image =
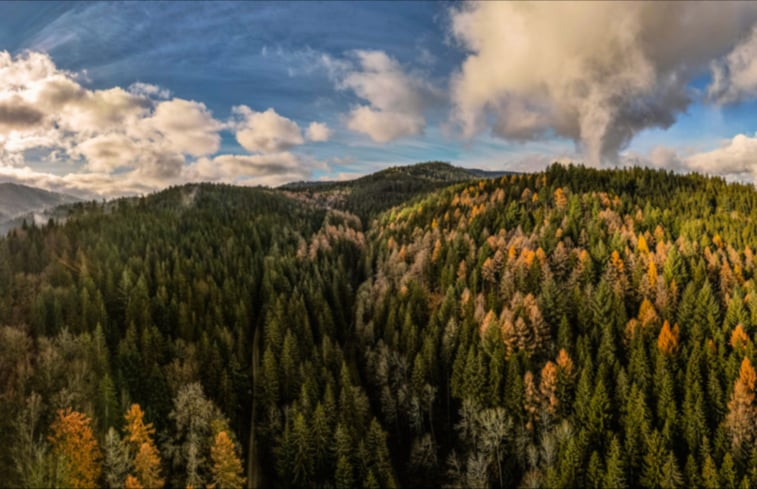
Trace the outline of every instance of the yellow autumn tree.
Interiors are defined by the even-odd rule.
[[[671,329],[669,322],[665,320],[658,337],[657,344],[659,351],[667,356],[675,354],[677,352],[679,341],[679,327],[676,323]]]
[[[643,235],[638,237],[637,244],[637,251],[643,254],[645,254],[649,253],[649,248],[646,240],[644,236]]]
[[[62,486],[76,488],[88,488],[95,487],[101,472],[101,454],[90,425],[92,420],[84,414],[67,408],[66,410],[58,410],[56,417],[51,426],[52,433],[49,437],[56,458],[61,462]]]
[[[216,436],[213,446],[211,448],[211,460],[213,465],[211,467],[212,483],[208,488],[215,489],[241,489],[245,483],[245,479],[242,475],[243,471],[241,462],[239,458],[233,443],[226,431],[220,431]]]
[[[657,286],[658,274],[657,268],[654,261],[650,259],[647,274],[648,285],[652,289]]]
[[[130,474],[127,478],[127,482],[133,489],[142,488],[161,489],[165,482],[160,476],[160,460],[159,453],[152,438],[156,430],[151,423],[144,424],[144,413],[138,404],[132,404],[125,417],[126,421],[126,440],[129,444],[134,455],[133,462],[134,474]]]
[[[434,263],[438,261],[441,255],[442,248],[442,244],[440,239],[437,239],[434,246],[431,259],[432,263]]]
[[[638,319],[642,328],[645,329],[660,323],[658,323],[659,317],[652,303],[648,299],[644,299],[641,304],[639,310]]]
[[[732,447],[736,453],[742,454],[751,447],[754,439],[756,420],[756,413],[754,404],[755,396],[755,385],[757,378],[755,371],[749,359],[745,357],[742,362],[739,373],[739,377],[735,380],[734,389],[728,407],[729,411],[726,417],[726,422],[731,438]]]
[[[561,210],[566,208],[568,201],[564,191],[562,188],[558,187],[554,192],[554,196],[556,207]]]

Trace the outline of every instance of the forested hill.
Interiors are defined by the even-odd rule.
[[[642,169],[600,170],[553,165],[544,172],[396,189],[398,202],[382,204],[383,186],[360,182],[363,201],[347,193],[337,204],[303,189],[270,190],[203,184],[173,188],[145,198],[77,206],[67,223],[17,229],[0,243],[0,478],[7,486],[62,487],[274,487],[757,487],[755,336],[757,313],[754,247],[757,240],[757,194],[752,186]]]
[[[456,183],[484,178],[493,178],[513,174],[505,171],[488,171],[456,167],[444,162],[427,162],[414,165],[392,167],[353,180],[333,182],[295,182],[284,185],[280,189],[290,191],[313,200],[321,205],[348,210],[366,220],[385,210],[409,200],[416,196]]]

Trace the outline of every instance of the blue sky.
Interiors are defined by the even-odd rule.
[[[737,134],[755,137],[755,88],[734,75],[740,68],[729,65],[728,54],[739,48],[749,53],[750,29],[757,16],[747,7],[725,6],[718,32],[731,28],[730,37],[708,41],[705,25],[701,38],[685,42],[674,53],[681,63],[666,60],[642,42],[662,42],[645,6],[640,7],[639,45],[624,46],[624,54],[652,73],[638,78],[590,47],[597,38],[612,46],[614,33],[549,27],[572,22],[554,6],[522,12],[519,6],[431,2],[59,3],[0,3],[0,50],[9,53],[8,67],[31,53],[45,55],[56,71],[46,81],[63,72],[91,97],[117,87],[145,98],[128,102],[151,106],[136,118],[152,118],[162,102],[180,100],[203,105],[173,104],[172,109],[196,110],[188,115],[165,111],[164,125],[150,124],[154,133],[171,141],[151,150],[160,173],[143,167],[149,159],[144,154],[110,165],[93,157],[91,139],[123,137],[138,146],[157,137],[114,129],[58,131],[67,123],[44,111],[49,128],[8,126],[0,175],[43,186],[111,194],[146,191],[179,181],[207,178],[247,184],[277,184],[289,178],[343,178],[392,165],[434,160],[492,169],[537,170],[553,159],[572,159],[602,166],[633,162],[682,170],[691,169],[717,173],[724,154],[700,156],[725,149]],[[199,137],[211,138],[202,149],[181,143],[165,129],[185,117],[209,125]],[[721,92],[737,94],[722,103],[707,96],[713,85],[712,63],[722,63],[731,78]],[[659,7],[659,16],[679,16],[683,7],[704,23],[712,23],[712,12],[697,5]],[[751,166],[727,160],[723,174],[752,179]],[[34,106],[33,91],[6,87],[6,101],[23,99]],[[260,137],[281,138],[270,126],[297,132],[288,143],[263,143]],[[600,63],[606,72],[600,80],[571,69],[580,62],[583,70]],[[327,126],[328,136],[306,137],[311,121]],[[617,74],[616,86],[628,83],[630,96],[603,81]],[[190,176],[178,176],[178,166],[188,167],[200,161]],[[243,126],[256,142],[239,142]],[[121,191],[118,174],[134,176]],[[138,82],[154,88],[149,94],[133,87]],[[136,185],[139,175],[149,175],[150,184]],[[565,72],[565,84],[550,81]],[[271,108],[275,116],[254,119]],[[583,102],[594,97],[600,110]],[[591,15],[605,15],[602,8],[594,8]],[[544,40],[544,33],[554,32],[555,39]],[[81,117],[81,105],[69,110]],[[245,116],[234,109],[246,105]],[[663,147],[668,157],[659,159]]]

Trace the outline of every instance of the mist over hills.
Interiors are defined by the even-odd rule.
[[[55,216],[54,209],[59,206],[74,203],[82,200],[73,196],[10,182],[2,182],[0,186],[0,233],[5,233],[10,229],[21,225],[25,220],[29,223],[34,222],[38,224],[46,222],[48,218]]]
[[[15,183],[8,182],[0,183],[0,220],[5,220],[18,217],[31,212],[52,208],[59,205],[71,203],[79,201],[81,199],[66,194],[58,193]]]

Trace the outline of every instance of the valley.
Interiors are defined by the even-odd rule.
[[[68,207],[66,222],[13,229],[0,243],[0,360],[3,445],[16,449],[0,452],[0,476],[17,486],[59,485],[48,437],[63,409],[84,413],[103,453],[97,476],[114,488],[140,467],[120,460],[129,449],[136,420],[154,425],[155,484],[202,487],[215,477],[220,432],[238,447],[238,472],[253,487],[510,487],[674,487],[684,484],[757,484],[753,366],[757,300],[753,248],[757,234],[757,195],[752,186],[727,183],[722,179],[641,169],[605,170],[553,165],[543,172],[481,177],[439,163],[397,168],[351,182],[264,189],[208,184],[180,185],[149,196]]]

